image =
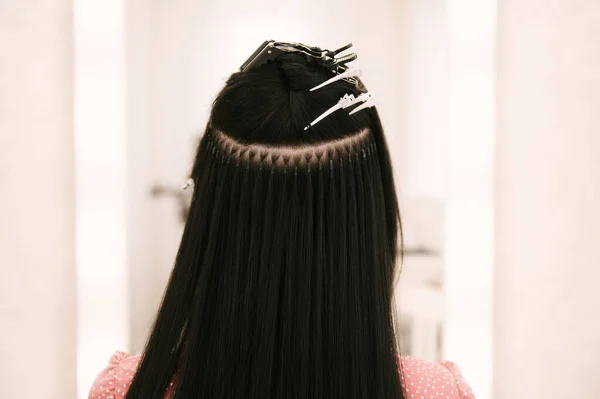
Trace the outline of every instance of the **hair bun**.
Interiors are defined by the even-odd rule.
[[[297,91],[304,90],[308,90],[318,84],[325,79],[325,71],[313,64],[308,62],[308,60],[300,54],[287,53],[279,56],[277,60],[283,73],[288,80],[291,90]]]

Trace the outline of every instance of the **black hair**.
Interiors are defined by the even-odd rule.
[[[208,125],[198,147],[191,174],[194,184],[193,198],[176,259],[157,318],[126,398],[131,399],[162,399],[171,384],[175,399],[209,398],[284,399],[402,399],[397,346],[393,330],[392,299],[397,249],[401,240],[400,220],[389,153],[377,112],[373,107],[349,116],[347,110],[338,111],[307,130],[303,128],[347,93],[360,94],[360,86],[342,80],[313,92],[308,89],[330,78],[329,72],[296,54],[283,54],[278,60],[249,71],[234,73],[215,100]]]

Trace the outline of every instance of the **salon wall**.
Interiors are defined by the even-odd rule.
[[[530,398],[580,398],[591,399],[600,397],[600,293],[598,288],[600,281],[600,164],[598,153],[600,146],[600,81],[598,74],[600,67],[600,2],[577,0],[549,3],[543,0],[505,0],[500,3],[499,12],[497,170],[496,196],[497,204],[497,265],[494,277],[495,301],[495,399]]]
[[[127,349],[129,341],[129,322],[126,245],[126,200],[128,193],[125,186],[127,170],[126,151],[127,136],[126,131],[124,44],[124,24],[125,6],[122,0],[75,0],[73,18],[75,53],[74,66],[75,74],[74,111],[76,154],[76,229],[78,305],[77,314],[77,339],[79,397],[85,397],[92,380],[114,351]]]
[[[448,106],[449,94],[449,47],[448,8],[446,0],[414,0],[405,2],[406,17],[397,22],[406,24],[402,35],[396,39],[405,44],[405,49],[394,61],[403,68],[404,76],[387,76],[386,79],[400,79],[407,83],[396,95],[402,99],[402,117],[406,120],[399,131],[388,131],[388,136],[400,136],[405,141],[392,143],[392,150],[400,171],[398,184],[404,198],[425,198],[443,201],[446,195],[446,171],[448,124],[449,118]]]
[[[73,5],[70,0],[57,0],[50,4],[44,1],[2,2],[0,6],[0,392],[0,398],[75,398],[76,362],[76,313],[75,247],[73,99],[73,64],[72,19]]]

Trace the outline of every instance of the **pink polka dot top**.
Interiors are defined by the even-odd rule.
[[[423,361],[410,357],[401,357],[401,381],[406,399],[475,399],[474,394],[462,376],[457,366],[451,362],[431,363]],[[124,399],[140,360],[140,355],[128,355],[122,352],[116,352],[111,358],[107,367],[101,371],[93,384],[88,399]],[[170,386],[164,398],[169,399],[173,393]]]

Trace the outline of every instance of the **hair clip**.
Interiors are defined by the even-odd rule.
[[[352,94],[346,94],[333,106],[327,110],[308,125],[303,129],[306,130],[315,125],[322,120],[334,112],[340,109],[344,109],[354,105],[358,103],[364,103],[352,110],[349,114],[349,116],[363,109],[373,107],[375,104],[372,94],[368,93],[363,93],[356,97]]]
[[[242,65],[239,71],[246,71],[273,61],[283,53],[295,53],[302,54],[316,61],[323,67],[331,68],[333,73],[341,73],[347,70],[346,64],[356,59],[357,55],[352,53],[339,57],[337,55],[351,48],[352,43],[334,51],[309,46],[299,43],[291,43],[279,42],[272,40],[266,40]]]
[[[333,77],[318,85],[309,90],[314,91],[340,80],[344,80],[357,86],[359,92],[364,92],[356,97],[351,94],[347,94],[342,97],[339,102],[325,112],[303,129],[306,130],[337,110],[361,103],[348,114],[351,115],[363,109],[373,107],[375,103],[372,95],[366,91],[364,85],[356,78],[362,76],[362,69],[349,68],[346,64],[357,59],[357,55],[354,53],[338,56],[352,47],[351,43],[336,50],[332,51],[315,47],[308,46],[300,43],[293,43],[277,42],[273,40],[266,40],[242,65],[239,71],[247,71],[256,67],[267,64],[276,60],[278,56],[284,53],[294,53],[304,55],[307,59],[311,59],[319,65],[333,73]]]
[[[314,125],[323,119],[339,109],[346,108],[352,105],[355,99],[354,94],[346,94],[342,97],[341,97],[337,104],[336,104],[327,110],[308,125],[303,129],[305,130]]]
[[[357,112],[366,108],[370,108],[376,105],[375,102],[373,95],[367,92],[360,95],[356,98],[355,102],[363,102],[363,104],[353,109],[348,115],[352,115]]]
[[[324,87],[330,84],[340,80],[349,78],[358,77],[362,76],[362,70],[360,69],[347,69],[347,70],[314,87],[310,89],[310,91],[314,91]]]

